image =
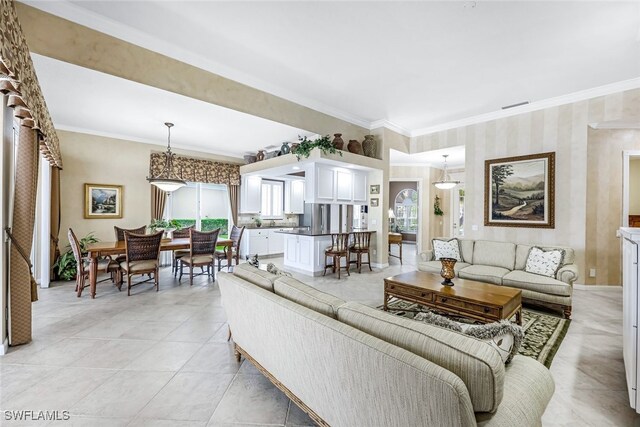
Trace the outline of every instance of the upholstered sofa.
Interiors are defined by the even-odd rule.
[[[454,269],[458,277],[522,289],[522,298],[524,302],[532,304],[542,305],[561,310],[566,318],[570,318],[571,314],[573,283],[578,279],[578,269],[574,262],[575,256],[572,248],[540,245],[541,249],[564,249],[564,259],[554,278],[531,273],[524,271],[530,249],[535,245],[515,244],[517,243],[481,240],[459,239],[461,262],[457,262]],[[439,273],[441,269],[441,263],[435,259],[433,250],[421,253],[417,268],[422,271]]]
[[[320,425],[343,426],[505,426],[537,426],[554,391],[554,383],[548,369],[529,357],[517,356],[506,366],[496,350],[484,342],[456,332],[397,316],[321,292],[291,277],[277,276],[241,263],[233,273],[219,273],[219,285],[238,357],[244,356]]]

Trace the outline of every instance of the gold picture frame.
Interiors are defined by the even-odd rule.
[[[84,219],[117,219],[123,217],[123,207],[122,203],[123,197],[123,185],[117,185],[84,183]]]
[[[488,160],[485,161],[485,191],[484,198],[485,226],[540,228],[555,228],[555,151],[537,154]]]

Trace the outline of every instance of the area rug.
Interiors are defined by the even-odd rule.
[[[523,326],[525,334],[523,342],[518,353],[522,355],[534,358],[549,368],[557,351],[561,344],[568,330],[571,320],[560,317],[550,313],[534,310],[527,308],[523,308]],[[396,315],[409,318],[413,318],[418,311],[430,311],[444,315],[436,310],[430,310],[418,304],[412,303],[397,299],[393,299],[388,305],[389,311]],[[447,315],[448,317],[458,321],[469,322],[468,320]],[[380,305],[379,309],[383,309]]]

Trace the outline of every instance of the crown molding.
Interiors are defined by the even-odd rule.
[[[205,56],[195,53],[173,43],[163,40],[111,19],[83,8],[66,0],[50,1],[20,0],[20,2],[59,17],[138,46],[169,57],[261,91],[271,95],[361,127],[365,129],[371,129],[371,122],[363,118],[317,101],[300,95],[281,87],[267,82],[252,75],[210,59]]]
[[[524,105],[506,110],[501,110],[474,116],[425,128],[413,130],[410,137],[416,137],[456,128],[463,127],[492,120],[509,117],[525,113],[553,107],[585,100],[618,92],[640,88],[640,77],[638,77],[577,92],[543,100],[537,101]]]
[[[392,122],[385,119],[380,119],[369,123],[369,129],[372,130],[380,128],[385,128],[392,131],[407,137],[411,137],[411,131],[404,128]]]
[[[85,134],[131,142],[133,142],[166,147],[165,143],[154,140],[143,138],[134,137],[117,133],[97,131],[90,129],[83,128],[61,124],[55,124],[54,126],[56,130]],[[185,150],[208,154],[218,155],[240,160],[244,160],[238,154],[225,151],[215,150],[209,150],[205,151],[202,147],[186,144],[176,143],[172,141],[172,149]]]

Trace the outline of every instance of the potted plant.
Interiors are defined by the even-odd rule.
[[[337,153],[342,157],[342,152],[335,147],[332,143],[330,139],[329,134],[311,141],[306,137],[298,137],[300,142],[296,149],[295,154],[299,162],[302,157],[308,158],[312,150],[317,147],[325,154],[333,154]]]
[[[176,230],[181,228],[180,224],[176,219],[169,220],[159,219],[153,219],[149,226],[150,230],[154,231],[165,231],[165,238],[171,238],[171,233]]]
[[[440,206],[440,199],[438,195],[435,196],[434,207],[434,215],[439,216],[443,216],[444,214]]]
[[[59,279],[68,281],[73,279],[76,277],[77,269],[77,264],[70,245],[67,245],[65,252],[60,255],[54,264],[54,272]],[[97,242],[100,240],[94,236],[93,231],[79,240],[80,245],[81,255],[85,256],[87,253],[86,249],[88,244]]]

